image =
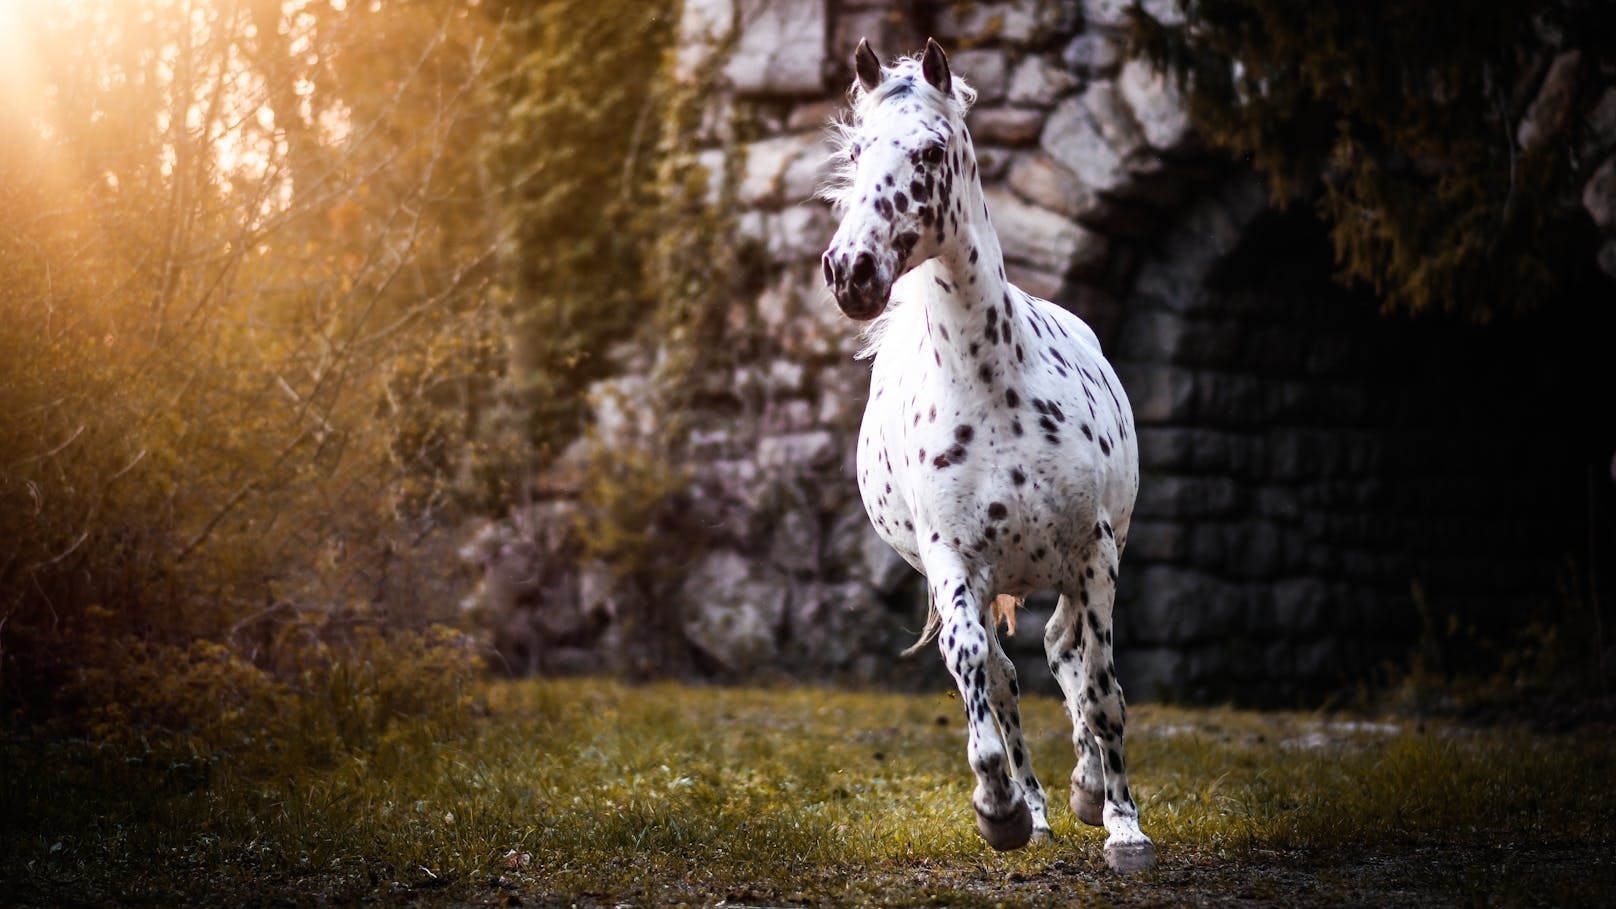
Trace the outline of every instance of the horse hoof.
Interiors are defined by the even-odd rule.
[[[1007,817],[1000,819],[992,819],[978,810],[976,821],[977,830],[984,840],[995,850],[1006,851],[1017,849],[1026,845],[1032,837],[1032,823],[1031,812],[1024,801],[1017,799],[1011,812]]]
[[[1042,846],[1052,843],[1054,839],[1052,832],[1049,828],[1034,827],[1030,842],[1035,846]]]
[[[1071,790],[1069,801],[1069,806],[1075,816],[1084,824],[1097,827],[1103,827],[1103,799],[1099,796],[1074,785]]]
[[[1120,874],[1133,874],[1154,868],[1156,861],[1154,845],[1147,841],[1105,845],[1104,856],[1107,865],[1111,870]]]

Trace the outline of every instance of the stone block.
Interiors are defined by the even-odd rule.
[[[1181,0],[1142,0],[1141,7],[1145,13],[1149,15],[1162,25],[1171,27],[1185,24],[1186,19]]]
[[[950,67],[952,72],[965,79],[978,92],[977,103],[983,105],[997,104],[1005,99],[1009,83],[1008,70],[1004,54],[996,50],[964,50],[950,55]]]
[[[1118,88],[1118,84],[1107,81],[1091,82],[1079,98],[1106,142],[1124,164],[1129,164],[1145,150],[1146,139]]]
[[[1052,212],[1023,202],[1014,195],[997,190],[987,190],[985,194],[991,217],[999,236],[1006,258],[1057,274],[1090,273],[1103,266],[1109,247],[1107,239]]]
[[[1195,394],[1194,374],[1188,369],[1135,362],[1117,363],[1117,370],[1129,396],[1136,422],[1142,425],[1170,423],[1190,415],[1194,406]]]
[[[1125,189],[1131,179],[1122,155],[1110,143],[1085,102],[1086,94],[1082,96],[1068,98],[1056,106],[1044,124],[1039,140],[1040,147],[1055,161],[1063,165],[1092,190],[1103,193],[1117,193]]]
[[[1612,157],[1604,162],[1594,173],[1584,187],[1581,198],[1582,204],[1592,218],[1595,224],[1607,233],[1616,231],[1616,157]]]
[[[1116,30],[1127,30],[1130,26],[1128,10],[1133,4],[1133,0],[1082,0],[1083,22],[1088,29],[1098,28]]]
[[[785,123],[785,129],[792,132],[806,132],[812,130],[825,130],[842,111],[844,105],[828,100],[809,100],[793,106],[788,113]]]
[[[783,571],[806,576],[817,576],[820,572],[821,537],[817,520],[811,512],[801,508],[792,508],[775,517],[771,523],[773,531],[769,551],[769,562]]]
[[[789,613],[789,633],[786,656],[793,662],[821,672],[827,669],[840,672],[852,670],[857,676],[868,677],[869,670],[859,668],[868,657],[889,660],[902,646],[894,625],[889,622],[875,594],[865,585],[855,582],[833,584],[802,584],[793,591]]]
[[[1223,424],[1229,426],[1257,426],[1265,423],[1269,415],[1269,389],[1267,380],[1261,376],[1206,370],[1197,373],[1197,413],[1215,417]]]
[[[741,12],[740,32],[724,71],[736,91],[745,95],[768,96],[814,96],[824,91],[827,5],[819,0],[754,0],[746,4],[737,4]]]
[[[1254,510],[1257,515],[1274,520],[1282,524],[1294,524],[1300,519],[1302,507],[1295,490],[1285,486],[1263,486],[1253,493]]]
[[[1047,2],[1043,0],[1009,0],[1005,2],[950,3],[943,5],[933,27],[940,39],[954,39],[977,43],[996,40],[1014,44],[1024,44],[1070,33],[1076,24],[1076,18],[1068,4]]]
[[[1114,73],[1122,57],[1118,43],[1106,35],[1092,31],[1086,31],[1073,39],[1062,52],[1062,63],[1072,72],[1093,77],[1110,75]]]
[[[1176,84],[1143,60],[1135,58],[1124,63],[1117,79],[1117,90],[1131,111],[1146,142],[1155,149],[1169,151],[1181,148],[1188,144],[1192,134],[1192,124]]]
[[[1119,647],[1115,654],[1118,682],[1125,688],[1129,701],[1172,700],[1183,696],[1185,685],[1189,682],[1188,659],[1181,649],[1166,647],[1137,648]]]
[[[1104,350],[1109,357],[1116,343],[1117,327],[1121,320],[1121,303],[1104,289],[1080,280],[1067,281],[1062,288],[1057,302],[1078,316],[1094,331]]]
[[[1030,145],[1037,141],[1045,125],[1042,111],[1000,107],[976,107],[967,116],[967,124],[974,141],[1017,147]]]
[[[1013,105],[1047,108],[1060,98],[1072,92],[1079,84],[1078,77],[1056,66],[1041,56],[1029,55],[1017,66],[1009,81],[1008,98]]]
[[[1150,478],[1149,483],[1142,482],[1135,507],[1135,515],[1150,519],[1208,519],[1232,517],[1238,515],[1241,498],[1237,484],[1230,477],[1159,475]]]
[[[1058,274],[1050,271],[1007,260],[1005,266],[1006,278],[1010,283],[1036,297],[1046,300],[1052,300],[1060,295],[1064,282]]]
[[[763,289],[755,301],[754,310],[762,328],[771,336],[789,338],[785,328],[800,319],[803,306],[800,277],[786,269],[777,278]]]
[[[1184,351],[1192,330],[1190,323],[1177,314],[1160,310],[1148,310],[1130,314],[1122,323],[1117,351],[1119,358],[1156,363],[1174,363],[1185,362]]]
[[[889,597],[918,574],[912,567],[877,535],[861,503],[853,502],[838,511],[825,542],[825,561],[828,576],[845,577],[865,584],[878,594]]]
[[[1190,565],[1199,570],[1226,574],[1230,548],[1230,536],[1233,532],[1233,525],[1210,522],[1196,522],[1190,529],[1189,535],[1190,539],[1188,561]]]
[[[736,219],[738,237],[759,245],[768,261],[775,264],[787,264],[807,259],[817,260],[835,230],[835,223],[827,207],[817,204],[790,207],[777,212],[754,210],[744,212]]]
[[[1197,454],[1195,442],[1198,432],[1190,428],[1170,426],[1142,426],[1136,430],[1141,471],[1159,471],[1190,472],[1195,464]]]
[[[1136,592],[1130,602],[1129,639],[1153,643],[1182,643],[1221,638],[1244,631],[1248,611],[1246,591],[1212,575],[1173,566],[1152,564],[1137,573]]]
[[[1560,54],[1553,60],[1536,96],[1529,106],[1517,129],[1516,140],[1522,151],[1528,151],[1553,138],[1565,127],[1577,89],[1577,73],[1581,63],[1581,50],[1569,50]]]
[[[1041,151],[1017,155],[1009,167],[1008,182],[1010,188],[1028,202],[1073,219],[1093,213],[1099,203],[1096,193],[1070,170]]]
[[[850,4],[843,4],[834,13],[834,35],[832,51],[831,68],[840,84],[835,86],[838,90],[849,89],[853,77],[852,57],[860,40],[868,40],[878,55],[885,61],[917,48],[908,46],[912,40],[907,30],[895,21],[891,7],[878,7],[865,4],[855,8]]]
[[[1003,178],[1017,152],[1009,147],[977,144],[976,149],[980,179],[985,186]]]
[[[822,467],[836,463],[839,451],[834,435],[825,429],[774,436],[764,436],[758,440],[755,458],[759,468],[766,471],[775,470],[800,471],[806,467]]]
[[[778,654],[777,640],[786,620],[790,589],[785,577],[760,562],[730,550],[720,550],[704,556],[693,565],[679,592],[683,631],[689,641],[725,670],[741,673],[766,667]]]
[[[1158,234],[1167,217],[1151,206],[1142,198],[1133,196],[1130,186],[1130,197],[1126,199],[1114,197],[1097,197],[1094,204],[1077,216],[1077,220],[1084,225],[1120,238],[1149,241]]]
[[[1264,522],[1245,520],[1233,526],[1225,536],[1226,571],[1233,577],[1254,580],[1271,578],[1279,572],[1281,567],[1281,533],[1275,525]]]
[[[737,191],[737,200],[741,205],[777,207],[802,203],[810,200],[829,172],[832,145],[823,131],[774,137],[746,144],[744,148],[744,163]],[[713,170],[713,164],[704,159],[702,163]]]
[[[1188,557],[1189,537],[1185,524],[1177,521],[1158,521],[1135,517],[1128,530],[1125,564],[1133,564],[1155,562],[1178,562]]]
[[[1581,148],[1581,155],[1584,160],[1596,160],[1602,155],[1616,149],[1616,85],[1605,89],[1599,100],[1590,107],[1583,119],[1582,126],[1587,139]]]

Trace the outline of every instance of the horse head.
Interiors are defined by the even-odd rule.
[[[854,103],[853,120],[841,126],[841,158],[836,184],[828,193],[843,218],[822,260],[825,279],[844,313],[855,320],[872,320],[885,310],[893,283],[910,269],[936,255],[945,239],[944,223],[959,224],[959,197],[953,188],[971,157],[963,116],[975,94],[964,82],[953,77],[944,51],[933,39],[919,59],[902,59],[889,68],[882,66],[866,40],[860,42],[853,58],[857,77],[851,90]]]

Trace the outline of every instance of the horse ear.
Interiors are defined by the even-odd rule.
[[[927,82],[947,95],[951,93],[951,75],[946,54],[936,40],[929,37],[922,61],[922,72]]]
[[[866,39],[861,39],[854,54],[855,71],[860,82],[866,92],[873,92],[880,86],[883,76],[879,60]]]

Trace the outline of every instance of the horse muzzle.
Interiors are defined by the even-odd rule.
[[[833,293],[841,310],[850,318],[860,321],[872,320],[884,311],[890,296],[891,282],[869,252],[861,252],[849,262],[847,256],[836,256],[827,251],[822,260],[826,283]]]

